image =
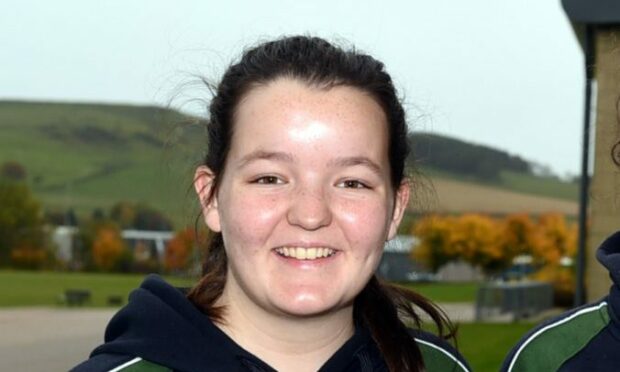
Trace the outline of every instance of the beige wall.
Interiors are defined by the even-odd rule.
[[[594,158],[594,172],[590,190],[590,224],[586,262],[586,291],[588,301],[593,301],[607,294],[609,287],[611,283],[607,272],[598,262],[595,257],[596,249],[605,238],[620,228],[620,167],[613,163],[611,151],[613,147],[620,139],[620,108],[617,104],[620,94],[620,27],[597,30],[595,38],[596,52],[596,64],[594,72],[598,87],[596,106],[595,141]]]

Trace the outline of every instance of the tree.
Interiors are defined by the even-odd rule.
[[[168,244],[165,252],[164,263],[166,270],[171,271],[180,271],[190,269],[197,249],[197,237],[200,242],[204,239],[204,233],[201,233],[191,228],[187,228],[177,232],[172,240]]]
[[[562,257],[575,257],[577,246],[577,229],[576,224],[567,225],[564,215],[557,213],[548,213],[539,216],[536,230],[533,236],[534,240],[532,244],[533,255],[539,261],[545,264],[558,265]]]
[[[138,204],[136,208],[136,214],[133,227],[137,229],[146,230],[165,231],[172,230],[173,227],[171,221],[160,212],[146,205],[142,204]]]
[[[11,263],[10,253],[12,249],[25,246],[34,247],[40,249],[44,249],[44,242],[43,221],[40,204],[32,195],[27,185],[21,182],[7,181],[0,181],[0,266],[5,266]]]
[[[15,181],[25,181],[27,174],[25,168],[19,163],[15,161],[8,161],[3,163],[0,169],[0,175],[3,179]]]
[[[461,258],[473,265],[481,268],[488,274],[493,273],[501,269],[510,265],[511,257],[507,257],[502,250],[501,241],[501,234],[497,221],[487,216],[478,214],[466,214],[459,217],[456,222],[450,243],[459,254]]]
[[[60,225],[69,226],[78,226],[78,220],[77,216],[75,212],[71,207],[64,212],[57,210],[46,210],[44,216],[44,220],[46,224],[50,224],[56,226],[62,226]]]
[[[50,256],[51,252],[41,245],[35,245],[28,241],[23,241],[11,249],[10,256],[11,266],[15,268],[26,269],[40,269],[52,261]]]
[[[172,230],[172,222],[160,212],[149,206],[141,203],[136,204],[131,202],[124,201],[116,204],[110,209],[110,218],[121,226],[121,228],[126,229],[132,228],[133,229],[146,230],[163,231]]]
[[[501,246],[502,250],[507,257],[512,260],[515,256],[526,254],[532,254],[532,249],[534,242],[534,237],[536,230],[536,226],[528,215],[523,213],[508,215],[501,223]]]
[[[137,213],[135,204],[130,202],[122,201],[117,203],[111,208],[110,213],[110,218],[119,224],[122,229],[130,228],[134,228],[134,223]]]
[[[465,214],[458,217],[429,216],[422,219],[414,226],[413,233],[420,240],[420,244],[413,252],[413,258],[421,261],[435,271],[448,262],[459,259],[481,268],[488,274],[492,274],[511,266],[515,257],[522,254],[532,254],[537,265],[559,265],[562,257],[574,257],[576,250],[577,229],[575,224],[567,224],[563,215],[555,213],[542,214],[535,223],[525,214],[510,215],[501,220],[478,214]]]
[[[99,227],[96,233],[92,248],[92,255],[93,261],[97,268],[103,271],[110,271],[117,269],[127,249],[120,235],[120,231],[116,228],[110,225]]]
[[[447,263],[455,259],[459,253],[451,245],[453,225],[454,225],[454,218],[431,215],[420,220],[413,228],[413,235],[419,239],[419,244],[412,252],[412,258],[421,262],[434,272]]]

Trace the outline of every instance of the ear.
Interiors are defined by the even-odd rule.
[[[394,207],[392,217],[389,228],[388,235],[388,240],[392,239],[397,235],[398,227],[402,219],[407,208],[410,194],[410,185],[408,179],[404,179],[401,183],[396,191]]]
[[[204,220],[207,226],[214,232],[220,232],[221,230],[220,220],[216,193],[214,189],[215,174],[207,166],[199,166],[196,170],[194,178],[194,187],[200,202]]]

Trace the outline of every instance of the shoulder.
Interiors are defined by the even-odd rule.
[[[501,371],[511,372],[543,370],[547,371],[558,370],[562,364],[584,349],[593,338],[608,325],[610,319],[607,307],[607,301],[604,299],[598,302],[580,307],[564,313],[541,324],[526,334],[510,352],[504,362]]]
[[[470,368],[465,360],[455,348],[446,341],[430,333],[419,330],[410,330],[410,333],[416,342],[422,354],[427,371],[431,372],[436,371],[470,372]]]
[[[71,370],[71,372],[172,372],[172,369],[159,365],[139,357],[114,354],[99,354],[89,359]]]

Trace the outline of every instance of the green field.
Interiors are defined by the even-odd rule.
[[[458,283],[442,282],[432,282],[430,283],[412,283],[400,284],[438,303],[471,302],[475,301],[477,291],[480,284],[473,282]]]
[[[107,274],[85,273],[39,272],[0,270],[0,307],[49,306],[62,305],[62,296],[65,290],[72,289],[86,289],[91,291],[92,299],[90,306],[107,306],[108,296],[121,296],[125,303],[129,292],[138,287],[144,278],[144,275],[136,274]],[[181,287],[187,287],[193,284],[195,280],[170,277],[165,277],[171,284]]]
[[[458,332],[458,348],[461,353],[468,361],[473,371],[480,372],[494,372],[498,371],[504,358],[511,349],[524,334],[534,326],[534,324],[528,323],[464,323],[459,325]]]
[[[131,290],[139,286],[144,277],[144,274],[118,274],[27,271],[0,270],[0,280],[3,284],[0,288],[0,307],[17,306],[44,306],[57,305],[59,297],[66,289],[87,289],[91,291],[93,300],[91,306],[106,306],[107,296],[114,295],[127,296]],[[404,285],[431,299],[436,302],[444,303],[449,302],[474,302],[479,283],[417,283]],[[168,281],[177,286],[184,287],[191,286],[195,280],[188,278],[166,277]]]
[[[177,112],[155,107],[83,104],[65,104],[10,102],[0,102],[0,129],[3,134],[0,140],[0,163],[7,161],[16,161],[26,168],[28,183],[47,210],[64,211],[71,207],[81,216],[90,215],[95,208],[107,209],[116,202],[123,201],[143,202],[160,210],[173,219],[177,226],[191,222],[195,212],[190,206],[196,205],[193,193],[189,193],[194,168],[204,153],[202,131],[198,126],[183,125],[184,118]]]

